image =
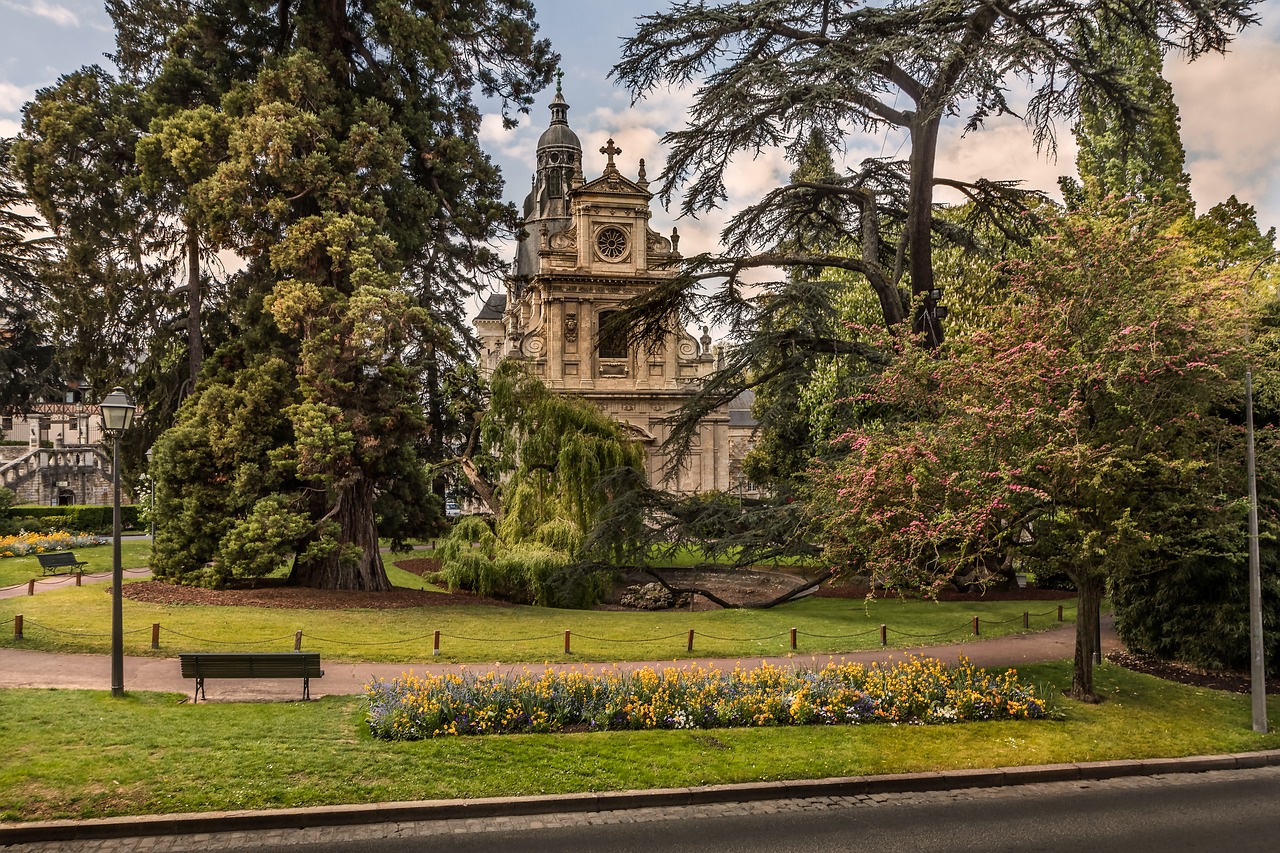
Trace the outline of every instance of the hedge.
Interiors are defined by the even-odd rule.
[[[60,506],[21,505],[11,507],[8,513],[10,519],[19,522],[25,518],[39,520],[44,529],[60,529],[107,534],[111,533],[113,522],[113,506],[82,505]],[[121,505],[122,529],[138,528],[142,508],[137,505]]]

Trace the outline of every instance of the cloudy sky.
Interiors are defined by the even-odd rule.
[[[1280,128],[1280,3],[1260,3],[1263,24],[1242,34],[1226,57],[1205,57],[1189,65],[1172,56],[1165,64],[1180,110],[1193,192],[1201,212],[1232,194],[1257,207],[1261,226],[1280,225],[1280,159],[1274,137]],[[605,161],[598,149],[612,136],[623,150],[617,165],[634,177],[638,158],[645,158],[651,180],[664,162],[660,141],[664,132],[682,127],[690,93],[668,92],[631,106],[629,94],[609,82],[607,72],[617,60],[621,39],[632,32],[636,16],[666,9],[668,0],[540,0],[537,4],[541,31],[562,55],[565,96],[571,106],[569,120],[585,145],[587,178],[600,174]],[[101,0],[0,0],[0,135],[14,135],[19,129],[22,104],[60,75],[89,64],[111,65],[104,55],[113,49],[112,33]],[[961,140],[955,133],[941,144],[939,174],[957,178],[1018,178],[1035,187],[1053,191],[1058,175],[1075,173],[1069,129],[1060,127],[1063,143],[1056,161],[1037,154],[1025,129],[1016,119],[1006,119]],[[503,168],[511,201],[518,203],[527,191],[536,139],[549,120],[547,91],[516,130],[504,131],[496,115],[486,120],[483,143]],[[785,179],[789,166],[778,154],[733,164],[728,210],[751,201]],[[691,223],[655,210],[654,227],[665,233],[678,223],[687,253],[713,248],[722,218],[716,215]],[[852,137],[846,159],[852,165],[867,156],[895,153],[902,141],[899,136]]]

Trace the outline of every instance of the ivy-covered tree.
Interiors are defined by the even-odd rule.
[[[622,427],[583,399],[553,393],[515,359],[501,362],[490,379],[491,403],[480,424],[482,448],[496,485],[487,491],[496,513],[492,529],[484,518],[472,517],[459,523],[441,547],[442,570],[449,584],[487,594],[497,593],[539,605],[581,607],[599,602],[610,578],[607,564],[624,551],[590,553],[589,537],[614,501],[624,500],[645,486],[645,450],[626,435]],[[628,531],[614,530],[615,536],[625,536]]]
[[[1093,699],[1092,663],[1099,606],[1107,580],[1143,574],[1189,526],[1236,549],[1244,507],[1240,431],[1226,414],[1239,393],[1244,338],[1238,281],[1192,264],[1188,253],[1167,235],[1167,220],[1125,209],[1124,215],[1069,218],[1058,224],[1030,261],[1008,266],[1008,296],[988,308],[999,322],[956,338],[935,354],[896,340],[897,357],[871,390],[867,403],[881,412],[843,436],[851,455],[821,474],[816,500],[825,510],[825,538],[836,565],[870,571],[894,587],[932,589],[996,556],[1013,553],[1032,571],[1065,572],[1079,591],[1073,697]],[[1269,445],[1258,454],[1274,467],[1278,448]]]

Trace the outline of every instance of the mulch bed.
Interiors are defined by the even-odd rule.
[[[1248,672],[1208,671],[1177,662],[1158,659],[1148,655],[1125,652],[1114,652],[1106,655],[1107,660],[1127,669],[1187,685],[1244,694],[1251,692],[1251,681]],[[1267,693],[1280,695],[1280,685],[1271,680],[1267,684]]]

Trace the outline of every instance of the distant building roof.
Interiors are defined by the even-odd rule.
[[[728,403],[729,422],[730,426],[745,426],[755,427],[757,423],[751,412],[755,395],[753,390],[746,389]]]
[[[496,294],[491,294],[475,319],[480,320],[501,320],[504,316],[507,299],[506,295]]]

